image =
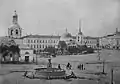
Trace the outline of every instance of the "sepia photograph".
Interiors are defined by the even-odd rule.
[[[120,84],[120,0],[0,0],[0,84]]]

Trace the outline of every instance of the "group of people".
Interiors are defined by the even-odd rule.
[[[80,64],[79,66],[78,64],[78,68],[81,70],[85,70],[84,64]]]
[[[72,65],[68,62],[67,66],[66,64],[66,69],[71,69],[72,67]],[[61,65],[59,63],[58,65],[58,69],[61,69]]]

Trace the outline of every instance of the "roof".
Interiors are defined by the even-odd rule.
[[[73,39],[76,39],[76,36],[72,36]]]
[[[60,36],[47,35],[29,35],[21,37],[22,38],[60,38]]]
[[[93,37],[88,36],[84,37],[84,39],[98,39],[98,37]]]
[[[66,32],[62,34],[61,37],[62,38],[71,38],[72,36],[70,33]]]
[[[79,32],[78,35],[83,35],[83,33],[81,32]]]

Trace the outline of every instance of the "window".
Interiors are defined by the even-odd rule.
[[[37,44],[39,42],[37,39]]]
[[[41,45],[38,46],[41,48]]]
[[[34,47],[35,48],[36,48],[35,44]]]
[[[31,49],[33,47],[31,44]]]
[[[79,41],[79,37],[78,35],[78,39]]]
[[[34,43],[36,43],[36,40],[34,40]]]
[[[28,40],[28,43],[30,43],[30,40]]]
[[[38,41],[41,43],[41,40]]]
[[[47,39],[46,42],[47,44]]]
[[[44,44],[43,47],[44,49]]]
[[[11,30],[11,35],[13,35],[13,30]]]
[[[33,40],[31,40],[31,43],[33,43]]]
[[[44,44],[44,39],[43,42]]]
[[[18,30],[16,30],[16,34],[18,35]]]
[[[37,47],[38,49],[38,44]]]

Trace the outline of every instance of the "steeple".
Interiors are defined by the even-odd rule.
[[[15,9],[13,17],[13,22],[12,20],[13,24],[17,24],[18,19],[18,15],[17,14]]]
[[[66,31],[67,33],[67,29],[66,27]]]
[[[12,24],[8,29],[8,34],[11,39],[11,37],[14,38],[20,38],[22,34],[22,28],[19,26],[18,21],[18,16],[16,12],[16,11],[15,9],[14,14],[12,20],[13,18],[12,23]]]
[[[118,28],[116,28],[116,34],[118,32]]]
[[[78,34],[81,34],[82,36],[81,25],[81,20],[79,20],[79,30]]]

